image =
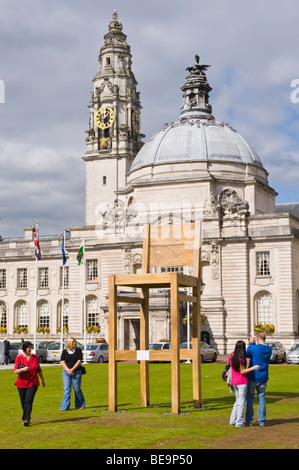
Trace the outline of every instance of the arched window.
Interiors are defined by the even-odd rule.
[[[50,328],[50,307],[48,302],[43,300],[39,302],[38,307],[38,328]]]
[[[28,328],[29,324],[29,312],[28,305],[25,301],[21,301],[17,303],[16,308],[16,327],[19,328]]]
[[[7,328],[7,312],[6,305],[2,300],[0,303],[0,327]]]
[[[64,299],[64,303],[63,322],[63,327],[68,328],[69,310],[69,301],[68,299]],[[57,324],[60,329],[61,325],[61,318],[62,300],[60,300],[58,304],[57,313],[58,317],[57,318]]]
[[[257,299],[257,323],[260,324],[274,324],[273,307],[273,300],[271,295],[266,293],[262,293]]]
[[[87,312],[87,326],[100,326],[100,308],[98,299],[96,297],[92,297],[87,300],[86,308]]]

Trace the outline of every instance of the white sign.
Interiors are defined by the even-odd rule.
[[[137,350],[137,361],[144,360],[148,361],[149,359],[149,351],[147,350]]]

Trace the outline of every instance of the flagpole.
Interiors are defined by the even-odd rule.
[[[34,326],[34,354],[36,354],[37,338],[37,299],[38,279],[38,258],[36,250],[39,236],[38,231],[38,222],[36,223],[35,232],[35,305]]]
[[[64,293],[65,275],[65,268],[64,257],[63,259],[63,263],[62,282],[62,297],[61,316],[61,354],[63,350],[63,334],[64,316]],[[61,242],[65,245],[65,234],[66,232],[64,228],[63,241]],[[63,245],[63,250],[65,250],[65,246],[64,247]]]
[[[34,326],[34,354],[36,354],[37,338],[37,295],[38,277],[38,260],[36,256],[35,265],[35,307]]]
[[[83,262],[84,270],[83,268],[84,282],[84,290],[83,309],[83,314],[84,334],[84,353],[85,351],[84,358],[84,363],[87,363],[86,356],[87,356],[86,349],[86,271],[85,252],[85,238],[83,238]]]

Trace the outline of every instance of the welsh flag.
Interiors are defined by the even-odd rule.
[[[78,265],[80,266],[83,259],[84,253],[84,240],[83,240],[77,254]]]

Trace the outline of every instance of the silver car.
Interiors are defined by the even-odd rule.
[[[201,341],[201,362],[204,362],[210,360],[214,363],[217,359],[217,350],[205,342]],[[188,349],[188,344],[187,342],[180,344],[180,349]],[[192,342],[190,342],[190,349],[192,349]]]
[[[21,346],[22,343],[20,342],[16,342],[14,343],[10,343],[10,346],[8,360],[9,363],[14,362],[15,362],[15,360],[18,355],[18,351]]]
[[[299,343],[295,343],[291,348],[287,354],[286,356],[286,360],[288,364],[292,363],[295,364],[299,364]]]
[[[36,350],[35,354],[36,354],[38,358],[40,363],[47,362],[47,350],[49,346],[49,345],[53,343],[52,341],[37,341],[36,346]],[[23,352],[22,348],[19,348],[18,354],[22,354]],[[34,351],[31,352],[34,354]]]
[[[94,343],[90,344],[86,344],[86,352],[83,348],[83,357],[85,360],[85,353],[86,355],[86,361],[89,362],[94,362],[99,363],[108,362],[109,356],[108,348],[108,344],[106,343]]]
[[[61,354],[62,353],[61,348],[61,343],[59,342],[52,342],[48,347],[46,355],[47,359],[47,362],[60,362]],[[83,346],[77,341],[77,347],[81,348],[81,350]],[[66,342],[63,343],[63,347],[65,350],[66,346]]]
[[[283,362],[287,361],[286,360],[286,351],[282,344],[280,342],[276,341],[267,341],[266,344],[269,345],[272,350],[271,359],[270,357],[270,362],[274,362],[276,363],[280,360]]]

